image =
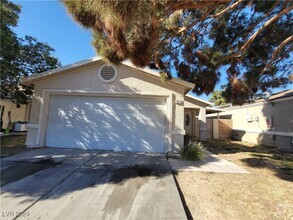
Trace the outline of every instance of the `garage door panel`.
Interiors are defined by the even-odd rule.
[[[47,132],[47,146],[90,149],[116,150],[127,151],[139,151],[164,152],[165,122],[166,105],[165,100],[138,99],[124,98],[103,98],[79,96],[51,96]]]

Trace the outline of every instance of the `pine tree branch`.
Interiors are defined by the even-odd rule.
[[[216,18],[216,17],[220,16],[228,11],[228,10],[233,9],[239,5],[241,3],[245,1],[246,0],[238,0],[240,1],[236,1],[235,3],[221,11],[216,14],[212,16],[212,18]]]
[[[266,22],[265,23],[262,27],[257,30],[248,40],[240,49],[237,53],[238,54],[239,54],[245,51],[251,44],[262,31],[277,20],[283,15],[293,10],[293,5],[285,9],[270,19]]]
[[[273,17],[266,22],[265,23],[265,24],[254,33],[238,51],[225,57],[222,61],[223,62],[228,60],[234,57],[240,57],[242,53],[246,51],[246,50],[256,38],[261,32],[276,21],[283,15],[293,10],[293,5],[283,10]]]
[[[192,23],[185,27],[181,28],[180,29],[175,35],[178,35],[190,29],[198,24],[198,23],[208,19],[208,14],[209,16],[210,12],[214,10],[217,6],[214,6],[212,7],[205,12],[201,17],[201,18],[192,22]]]
[[[202,9],[206,7],[207,6],[217,6],[223,4],[229,3],[233,0],[218,0],[212,1],[200,0],[194,1],[188,0],[190,1],[184,0],[186,1],[180,1],[174,2],[174,0],[170,0],[167,4],[169,5],[167,12],[168,16],[169,15],[178,10],[197,9]]]
[[[210,16],[208,16],[210,12],[216,8],[217,6],[217,5],[210,8],[212,9],[208,10],[208,13],[206,13],[198,20],[193,21],[191,24],[186,27],[180,29],[176,34],[177,35],[181,34],[181,33],[186,31],[198,24],[198,23],[208,19],[213,19],[219,16],[220,16],[226,12],[230,10],[235,8],[236,7],[241,3],[245,1],[246,0],[240,0],[226,8],[218,13],[214,15]]]
[[[291,36],[289,37],[282,42],[273,53],[271,58],[267,65],[264,67],[260,74],[261,75],[267,70],[268,70],[271,65],[275,59],[277,55],[282,49],[285,45],[292,41],[293,41],[293,36]]]
[[[266,20],[275,7],[280,3],[280,0],[278,2],[277,0],[267,13],[263,16],[262,15],[263,19],[261,19],[261,20],[257,22],[253,25],[246,29],[245,29],[244,33],[247,33],[251,31],[258,25],[265,20]],[[254,14],[250,17],[252,18]],[[286,6],[286,4],[283,5]],[[289,0],[285,0],[287,1]]]

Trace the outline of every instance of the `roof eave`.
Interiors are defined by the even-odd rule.
[[[225,110],[211,107],[207,107],[206,109],[210,111],[217,112],[215,113],[220,112],[218,113],[222,112],[225,112]]]
[[[186,94],[185,96],[189,98],[193,99],[199,102],[201,102],[207,105],[207,106],[211,106],[212,104],[212,103],[205,101],[199,98],[197,98],[191,95]]]
[[[146,67],[144,68],[140,68],[133,65],[130,61],[126,60],[127,61],[123,61],[122,64],[144,72],[148,73],[152,75],[160,78],[160,74],[159,72]],[[176,78],[171,78],[171,82],[180,86],[186,87],[185,88],[185,94],[190,91],[190,90],[194,88],[195,84],[189,82]]]
[[[70,64],[54,69],[50,70],[34,75],[28,76],[30,77],[25,77],[20,80],[22,84],[29,85],[27,84],[31,84],[35,81],[41,78],[42,78],[57,74],[57,73],[66,72],[76,68],[79,68],[92,63],[95,62],[102,60],[102,58],[98,56],[84,60],[80,61]]]
[[[47,71],[34,75],[27,77],[21,79],[21,83],[27,85],[31,85],[35,81],[46,78],[50,76],[52,76],[58,73],[62,73],[66,72],[92,64],[94,62],[102,61],[102,59],[100,56],[96,56],[88,59],[77,62],[61,67]],[[175,84],[176,84],[185,88],[185,94],[189,92],[190,90],[194,88],[195,85],[192,83],[184,81],[180,79],[174,78],[173,77],[170,81]],[[160,73],[151,69],[147,68],[139,68],[133,65],[131,62],[127,61],[123,61],[122,64],[129,67],[145,72],[157,77],[160,77]]]

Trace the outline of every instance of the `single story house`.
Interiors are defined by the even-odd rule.
[[[280,149],[293,152],[293,90],[287,90],[273,94],[269,97],[265,99],[259,99],[252,103],[241,105],[243,106],[233,106],[221,108],[224,112],[213,114],[207,114],[208,120],[213,118],[228,119],[232,119],[232,138],[238,140],[259,144],[278,147]]]
[[[26,143],[28,147],[48,147],[94,149],[125,151],[159,152],[163,153],[172,152],[176,153],[181,149],[184,143],[184,135],[189,131],[186,125],[186,114],[193,113],[188,117],[197,117],[199,124],[198,138],[205,141],[205,109],[208,104],[203,101],[190,97],[187,93],[194,88],[194,84],[175,78],[162,82],[159,72],[146,68],[137,68],[127,61],[117,66],[105,63],[99,56],[22,79],[22,84],[34,85],[34,93],[32,101],[31,115],[29,123]]]

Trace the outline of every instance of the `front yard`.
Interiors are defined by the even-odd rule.
[[[274,148],[267,147],[234,141],[216,141],[214,140],[204,143],[208,150],[217,155],[240,166],[250,172],[250,174],[232,174],[214,173],[192,172],[180,172],[175,175],[185,199],[188,210],[194,219],[293,219],[293,198],[292,194],[293,190],[293,154],[281,152]]]
[[[27,151],[32,150],[27,148],[26,149],[25,143],[26,135],[16,135],[14,136],[1,136],[1,142],[0,146],[1,146],[0,156],[1,158],[10,156],[21,153]]]
[[[215,173],[193,172],[180,172],[175,175],[185,200],[189,214],[194,219],[289,219],[293,219],[293,198],[292,194],[293,190],[293,154],[281,152],[274,148],[259,146],[241,142],[233,141],[209,141],[204,145],[208,150],[222,158],[232,162],[240,166],[250,172],[250,174],[233,174]],[[6,137],[1,137],[1,157],[6,157],[26,151],[30,150],[25,147],[25,136],[10,136]]]

